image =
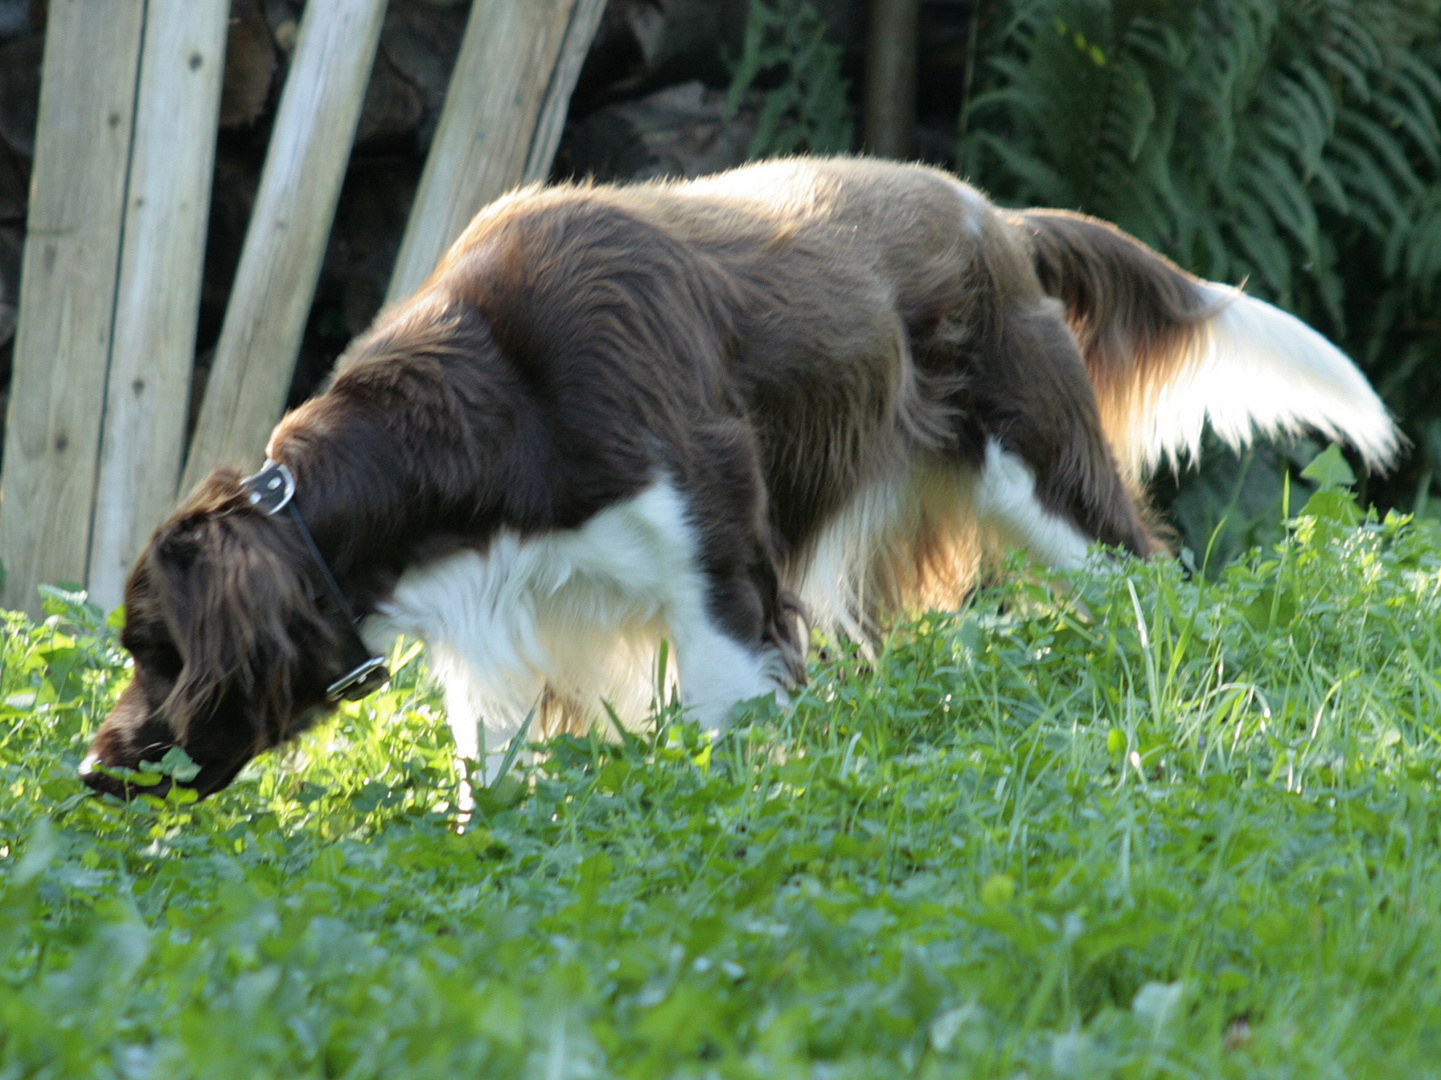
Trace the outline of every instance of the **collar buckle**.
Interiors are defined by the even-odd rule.
[[[383,657],[373,656],[364,661],[329,685],[326,690],[326,699],[331,702],[342,700],[354,701],[362,699],[377,690],[391,677]]]
[[[273,516],[290,504],[296,492],[296,483],[294,475],[286,465],[268,459],[265,466],[258,472],[243,479],[241,484],[249,504],[268,516]]]

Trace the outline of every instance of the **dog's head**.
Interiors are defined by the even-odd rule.
[[[126,584],[126,623],[120,640],[134,659],[134,676],[95,736],[81,776],[95,790],[128,797],[141,793],[164,794],[172,782],[168,777],[152,788],[138,787],[115,773],[160,760],[171,747],[182,747],[199,767],[199,774],[185,782],[203,797],[226,786],[252,757],[299,734],[327,707],[326,684],[343,662],[341,615],[320,609],[313,566],[293,521],[266,515],[248,504],[238,472],[223,470],[212,475],[180,510],[157,530]]]

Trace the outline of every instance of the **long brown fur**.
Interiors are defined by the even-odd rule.
[[[866,633],[906,604],[958,602],[977,540],[961,482],[980,471],[990,443],[1026,464],[1043,510],[1091,539],[1144,556],[1160,549],[1116,463],[1133,411],[1172,370],[1212,307],[1189,276],[1105,224],[1052,212],[1001,214],[954,178],[935,170],[863,160],[779,161],[696,182],[523,189],[483,210],[415,296],[387,311],[341,358],[329,388],[282,420],[266,450],[298,479],[297,505],[352,608],[364,615],[382,608],[403,572],[464,548],[484,550],[501,531],[527,538],[578,527],[665,475],[686,497],[700,540],[711,617],[737,642],[781,656],[792,683],[802,680],[806,644],[792,591],[815,566],[828,529],[904,480],[906,505],[882,511],[893,536],[855,536],[852,624]],[[160,529],[129,582],[124,643],[136,657],[136,677],[94,742],[100,767],[127,767],[180,744],[201,764],[201,793],[224,786],[253,754],[283,742],[324,711],[323,688],[339,662],[342,615],[328,602],[291,526],[247,506],[234,471],[218,471]],[[89,774],[100,790],[128,791],[101,768]]]
[[[1199,280],[1150,250],[1109,223],[1083,215],[1057,210],[1028,210],[1005,216],[1029,242],[1036,272],[1043,289],[1064,303],[1068,325],[1082,352],[1109,443],[1123,448],[1140,414],[1150,407],[1158,392],[1192,352],[1198,328],[1222,306],[1198,291]]]

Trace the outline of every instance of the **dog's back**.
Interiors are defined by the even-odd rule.
[[[1042,291],[1024,238],[974,190],[938,170],[862,159],[792,160],[758,165],[698,181],[614,187],[586,185],[528,189],[501,200],[476,219],[419,295],[432,302],[473,304],[490,323],[504,363],[534,383],[546,381],[554,408],[576,407],[560,424],[604,453],[645,433],[675,449],[707,420],[743,420],[757,442],[778,542],[785,551],[803,549],[845,501],[931,450],[980,468],[994,418],[1020,430],[1019,439],[1043,452],[1061,429],[1094,427],[1089,387],[1058,308]],[[1150,547],[1132,520],[1087,521],[1105,541],[1139,549]],[[1058,464],[1068,481],[1109,470],[1100,462]],[[1034,459],[1049,500],[1051,461]]]

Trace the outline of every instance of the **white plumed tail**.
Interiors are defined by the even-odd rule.
[[[1195,326],[1185,356],[1155,390],[1151,402],[1134,414],[1123,456],[1129,456],[1144,476],[1164,462],[1173,466],[1198,457],[1204,428],[1207,422],[1222,440],[1238,450],[1258,436],[1296,435],[1313,428],[1334,440],[1353,444],[1371,468],[1385,468],[1400,450],[1401,437],[1382,402],[1353,362],[1319,333],[1289,313],[1228,286],[1207,283],[1201,286],[1219,306],[1211,318]]]
[[[1370,467],[1383,468],[1393,461],[1404,442],[1379,398],[1350,359],[1300,319],[1231,287],[1200,280],[1107,222],[1063,211],[1032,210],[1012,213],[1008,219],[1029,248],[1042,289],[1062,302],[1096,392],[1101,419],[1121,471],[1134,483],[1142,483],[1163,463],[1174,466],[1197,458],[1207,423],[1233,448],[1242,448],[1258,436],[1296,435],[1310,428],[1356,447]]]

